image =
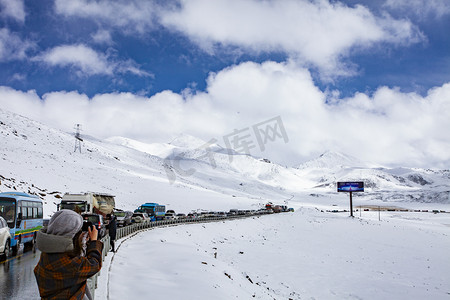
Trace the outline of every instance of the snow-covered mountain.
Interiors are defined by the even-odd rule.
[[[76,192],[95,191],[116,194],[117,206],[124,209],[133,209],[143,202],[161,202],[176,210],[187,211],[198,209],[226,209],[244,207],[257,208],[268,201],[281,202],[291,199],[298,202],[318,202],[317,195],[331,200],[343,196],[336,194],[335,181],[360,180],[365,182],[367,192],[359,195],[368,201],[419,202],[429,202],[449,204],[450,170],[430,170],[403,168],[391,169],[359,161],[355,158],[335,152],[326,152],[316,159],[292,168],[281,166],[266,159],[257,158],[230,150],[213,143],[184,134],[169,142],[148,144],[122,137],[114,137],[102,140],[84,134],[81,152],[74,152],[75,139],[72,133],[63,132],[13,113],[0,110],[0,163],[0,192],[16,190],[40,195],[46,201],[45,212],[48,216],[55,211],[59,198],[66,192]]]
[[[326,152],[322,154],[317,158],[307,162],[303,163],[295,168],[302,169],[337,169],[345,167],[363,168],[367,168],[371,167],[369,164],[365,163],[354,157],[337,152],[330,151],[326,151]]]
[[[365,193],[358,196],[373,199],[378,199],[384,201],[403,201],[445,203],[450,203],[450,170],[440,170],[409,168],[388,168],[369,163],[362,162],[356,158],[343,154],[328,151],[316,159],[297,166],[297,169],[310,179],[317,182],[315,188],[323,190],[336,189],[336,181],[364,181],[365,187]]]

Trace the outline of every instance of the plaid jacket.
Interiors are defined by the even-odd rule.
[[[102,261],[102,257],[101,252],[103,247],[103,243],[99,241],[90,241],[87,246],[86,257],[79,256],[72,258],[66,253],[48,253],[42,252],[40,259],[34,270],[35,275],[38,285],[40,295],[42,299],[83,299],[86,289],[86,280],[97,273],[101,269]]]

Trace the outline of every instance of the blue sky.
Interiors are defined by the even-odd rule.
[[[288,164],[311,158],[327,150],[342,151],[365,159],[393,165],[402,163],[417,166],[445,166],[450,160],[444,149],[450,145],[449,137],[431,134],[437,128],[448,125],[448,85],[450,77],[450,2],[444,0],[312,1],[301,0],[271,1],[248,0],[132,1],[44,0],[40,1],[0,0],[0,92],[2,108],[15,111],[65,130],[80,122],[93,134],[102,137],[121,135],[147,142],[167,141],[181,133],[193,134],[205,140],[223,136],[236,129],[247,127],[278,115],[282,117],[291,136],[289,146],[284,143],[274,144],[272,152],[255,153]],[[338,131],[360,128],[365,119],[370,121],[366,127],[369,137],[357,138],[347,145],[335,137]],[[428,113],[404,132],[398,128],[407,118],[415,118],[414,111]],[[392,141],[399,142],[400,150],[392,152],[392,158],[381,158]],[[388,136],[383,144],[370,141],[383,132]],[[444,100],[431,99],[435,94],[444,95]],[[304,128],[313,126],[313,130],[298,129],[298,121]],[[110,124],[116,115],[123,121]],[[148,127],[160,129],[157,133],[150,131]],[[362,145],[363,149],[356,151],[354,145]],[[96,122],[90,121],[93,114],[97,116]],[[436,110],[444,115],[435,118]]]

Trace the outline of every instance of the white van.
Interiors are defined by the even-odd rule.
[[[7,259],[10,255],[10,242],[11,240],[10,229],[6,221],[3,217],[0,217],[0,260],[4,260]]]

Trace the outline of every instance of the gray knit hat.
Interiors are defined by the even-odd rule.
[[[75,234],[81,230],[83,222],[82,216],[72,210],[62,209],[54,214],[51,218],[48,224],[47,230],[47,234],[62,236],[66,236],[72,238],[76,235]]]

